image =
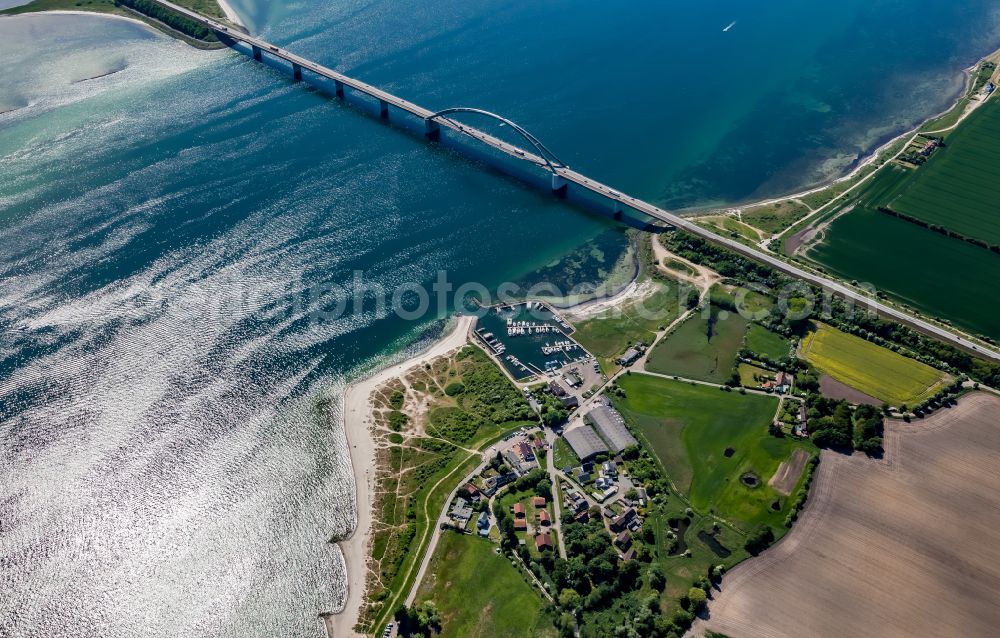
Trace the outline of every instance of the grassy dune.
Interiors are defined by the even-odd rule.
[[[913,405],[931,396],[939,385],[947,379],[947,375],[931,367],[855,336],[840,331],[824,324],[818,324],[817,328],[803,340],[800,355],[822,372],[864,393],[893,405],[907,404]]]

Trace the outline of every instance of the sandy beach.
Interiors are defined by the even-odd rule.
[[[327,632],[331,638],[344,638],[350,636],[364,636],[354,631],[364,599],[368,554],[368,544],[373,516],[373,491],[375,479],[376,444],[371,432],[372,416],[371,393],[392,378],[405,374],[416,367],[458,349],[467,343],[474,316],[460,316],[451,331],[422,353],[385,369],[372,376],[352,384],[345,390],[343,402],[344,423],[355,481],[355,499],[357,515],[357,524],[351,536],[339,543],[346,564],[348,596],[343,610],[324,619]]]
[[[228,20],[232,23],[245,29],[246,29],[246,25],[242,21],[238,13],[224,0],[216,0]]]

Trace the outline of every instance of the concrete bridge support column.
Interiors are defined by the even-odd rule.
[[[259,47],[255,45],[251,45],[253,58],[257,61],[262,61],[262,51]]]
[[[440,140],[440,125],[436,121],[429,119],[425,119],[425,136],[431,140]]]
[[[612,204],[613,216],[615,220],[621,220],[623,217],[624,209],[624,205],[620,201],[616,200],[612,200]]]
[[[568,190],[568,184],[566,180],[556,173],[552,173],[551,180],[551,190],[556,197],[561,199],[566,197]]]
[[[292,65],[293,79],[296,81],[302,81],[302,69],[300,65],[293,63]]]
[[[389,119],[389,105],[387,101],[379,99],[380,117],[382,119]]]
[[[344,98],[344,86],[342,82],[338,80],[335,80],[335,93],[336,97],[340,98]]]

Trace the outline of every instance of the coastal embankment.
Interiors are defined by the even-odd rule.
[[[324,616],[324,624],[329,638],[344,638],[350,636],[363,636],[354,630],[364,601],[369,555],[369,542],[373,520],[374,492],[376,481],[376,442],[372,432],[373,420],[371,396],[374,391],[391,379],[405,375],[413,369],[456,350],[467,344],[474,320],[473,316],[458,316],[451,330],[426,350],[400,363],[395,364],[349,386],[345,391],[343,399],[343,418],[355,483],[355,504],[357,520],[353,534],[338,543],[345,561],[347,585],[347,598],[343,609],[338,613]]]

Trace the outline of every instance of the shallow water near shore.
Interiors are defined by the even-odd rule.
[[[340,555],[327,541],[352,526],[350,469],[339,421],[339,395],[347,380],[440,329],[436,316],[415,322],[380,314],[370,298],[359,313],[333,318],[324,291],[349,283],[359,269],[367,282],[390,290],[408,280],[428,285],[443,268],[455,285],[476,280],[489,287],[551,269],[562,256],[607,236],[612,222],[572,209],[491,170],[328,99],[230,51],[200,52],[133,23],[87,15],[0,18],[0,108],[0,129],[0,551],[0,635],[205,636],[319,635],[318,612],[338,609],[345,589]],[[610,184],[670,207],[738,200],[802,186],[840,171],[884,136],[943,108],[961,85],[960,69],[997,45],[997,14],[986,1],[965,2],[961,10],[930,2],[850,2],[822,6],[733,0],[702,7],[676,2],[442,2],[342,2],[320,5],[232,1],[254,33],[429,107],[478,106],[507,115],[536,134],[567,163]],[[576,278],[580,259],[572,258],[564,280]]]

